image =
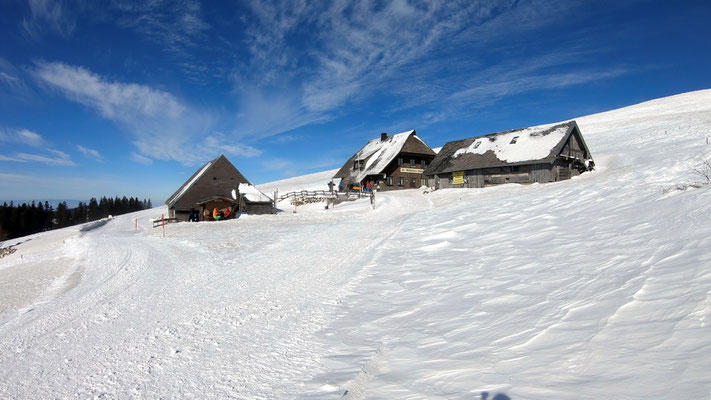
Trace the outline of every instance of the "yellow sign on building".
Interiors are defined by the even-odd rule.
[[[452,184],[464,184],[464,171],[461,171],[457,172],[453,172],[452,175]]]

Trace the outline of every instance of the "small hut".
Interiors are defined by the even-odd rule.
[[[455,187],[467,187],[478,188],[491,185],[507,183],[538,183],[562,181],[594,168],[594,161],[575,120],[560,124],[539,126],[501,132],[446,143],[424,173],[430,178],[430,185],[438,188]]]
[[[224,155],[220,156],[208,162],[195,172],[167,201],[169,217],[174,217],[181,221],[188,221],[192,211],[201,210],[200,219],[204,219],[204,210],[209,209],[210,201],[232,201],[230,197],[231,191],[241,183],[250,183]],[[224,208],[225,204],[217,209]]]
[[[271,214],[275,213],[275,206],[272,199],[252,185],[248,183],[241,183],[238,187],[237,194],[233,192],[233,196],[238,198],[240,212],[241,211],[248,214]]]
[[[334,176],[336,179],[340,178],[344,189],[363,185],[368,181],[374,186],[378,185],[383,190],[418,188],[426,184],[423,174],[427,166],[434,158],[436,154],[428,145],[417,136],[415,130],[413,130],[389,136],[383,132],[380,138],[371,140],[350,158]]]

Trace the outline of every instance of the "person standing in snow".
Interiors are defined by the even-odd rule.
[[[341,181],[339,183],[339,192],[342,192],[344,188],[343,180],[341,178]]]
[[[332,194],[333,193],[334,183],[332,179],[328,184],[329,190]]]

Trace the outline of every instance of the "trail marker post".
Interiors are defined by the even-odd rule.
[[[165,238],[165,221],[164,214],[163,213],[161,218],[162,220],[163,238]]]

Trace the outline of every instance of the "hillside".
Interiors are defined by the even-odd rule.
[[[422,193],[416,190],[378,194],[374,211],[367,200],[341,204],[331,211],[316,207],[265,216],[247,216],[219,223],[182,223],[167,226],[165,239],[149,220],[165,211],[165,207],[117,217],[98,228],[82,232],[76,227],[22,238],[17,252],[0,261],[0,398],[169,398],[476,399],[501,394],[498,399],[707,398],[711,392],[711,338],[707,324],[711,317],[711,188],[697,172],[711,155],[711,90],[679,95],[577,119],[598,169],[565,182]],[[259,186],[264,191],[324,188],[332,171]]]

